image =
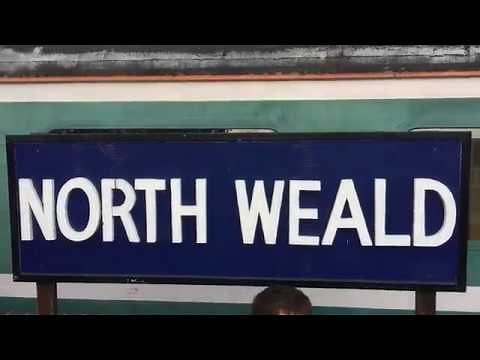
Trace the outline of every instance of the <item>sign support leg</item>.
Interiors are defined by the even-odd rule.
[[[57,315],[57,283],[53,282],[36,282],[37,294],[37,306],[39,315]]]
[[[417,290],[415,293],[415,315],[436,315],[436,292],[429,290]]]

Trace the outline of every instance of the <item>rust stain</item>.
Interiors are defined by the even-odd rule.
[[[0,77],[0,84],[63,83],[88,83],[129,82],[205,82],[228,81],[306,81],[335,80],[363,80],[386,79],[403,79],[426,78],[457,78],[480,77],[480,70],[471,70],[467,71],[396,72],[336,73],[312,74],[299,74],[295,73],[281,74],[249,74],[227,75],[163,75],[141,76],[58,76],[32,77]]]

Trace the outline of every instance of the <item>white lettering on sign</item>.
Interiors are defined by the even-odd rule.
[[[146,222],[147,243],[155,243],[157,240],[157,212],[156,195],[156,191],[160,191],[165,190],[166,187],[164,179],[135,179],[135,190],[145,190]]]
[[[124,179],[101,179],[102,205],[103,235],[103,242],[112,242],[114,239],[114,217],[119,217],[123,225],[129,241],[135,243],[141,242],[134,222],[130,212],[135,204],[136,200],[136,196],[135,191],[131,185]],[[120,205],[113,205],[113,190],[120,190],[123,194],[125,198],[123,203]]]
[[[40,199],[31,179],[19,179],[19,205],[20,213],[21,239],[26,241],[33,240],[33,229],[32,212],[36,220],[45,239],[48,240],[56,240],[55,214],[54,181],[50,179],[44,179],[42,182],[42,199]]]
[[[100,203],[100,197],[94,185],[86,178],[79,177],[68,180],[61,188],[58,194],[56,207],[58,227],[63,235],[68,239],[75,241],[83,241],[91,237],[96,232],[99,225],[101,216]],[[68,208],[69,196],[74,189],[82,190],[88,199],[89,209],[89,218],[87,224],[83,230],[79,231],[76,230],[71,226],[68,213]]]
[[[420,247],[437,247],[448,241],[453,233],[456,222],[456,206],[454,198],[451,192],[445,185],[438,181],[431,179],[419,178],[414,180],[414,210],[413,233],[413,245]],[[439,195],[442,201],[444,210],[443,223],[440,229],[437,233],[430,235],[426,235],[425,222],[425,195],[426,191],[434,191]]]
[[[375,246],[410,246],[411,242],[411,238],[410,235],[403,235],[386,234],[386,183],[386,179],[375,179]]]
[[[284,192],[285,184],[288,183],[288,244],[296,246],[333,246],[339,229],[355,230],[361,246],[420,247],[438,247],[446,243],[452,236],[456,226],[457,212],[454,196],[447,186],[437,180],[425,178],[415,178],[413,182],[413,213],[404,215],[412,219],[412,232],[404,234],[386,234],[387,212],[387,179],[374,179],[374,243],[370,235],[353,179],[341,179],[322,238],[319,234],[301,235],[301,220],[318,220],[318,206],[327,209],[323,203],[313,208],[300,207],[301,193],[310,196],[312,192],[321,192],[321,180],[274,180],[272,196],[266,197],[265,180],[255,180],[251,196],[247,195],[247,182],[241,179],[234,180],[237,204],[225,204],[237,210],[243,244],[253,245],[259,222],[266,245],[276,245]],[[23,178],[18,180],[19,211],[21,240],[30,241],[35,238],[33,226],[35,220],[44,239],[49,241],[57,239],[57,228],[66,239],[77,242],[85,241],[99,231],[101,219],[102,242],[114,242],[114,219],[118,218],[130,243],[157,243],[157,192],[166,190],[167,179],[134,179],[134,186],[124,179],[100,179],[101,197],[95,186],[89,179],[78,177],[65,181],[55,197],[54,180],[45,178],[41,182],[40,196],[31,179]],[[171,243],[183,243],[182,223],[183,217],[194,217],[196,222],[196,244],[207,244],[207,178],[195,179],[195,204],[185,204],[182,198],[182,178],[170,179]],[[426,218],[427,211],[426,192],[433,192],[440,198],[443,209],[443,223],[435,233],[427,235]],[[84,194],[88,205],[89,215],[83,229],[74,229],[71,224],[71,191],[79,191]],[[136,191],[143,191],[145,195],[145,239],[141,239],[132,214],[137,199]],[[114,192],[124,195],[120,204],[114,204]],[[351,216],[342,216],[347,206]],[[231,228],[233,234],[237,229]]]
[[[196,219],[196,243],[207,243],[207,204],[206,193],[207,179],[196,179],[196,205],[182,205],[181,184],[181,179],[171,179],[171,213],[172,235],[172,243],[182,243],[183,239],[182,234],[182,216],[194,216]]]
[[[340,228],[347,228],[356,229],[362,246],[372,246],[372,242],[366,224],[355,187],[352,179],[345,179],[341,181],[334,204],[322,242],[322,245],[332,245],[337,231]],[[351,214],[351,217],[342,217],[342,214],[347,203],[348,203]]]
[[[243,244],[253,244],[258,221],[260,219],[263,233],[266,245],[276,245],[277,233],[283,194],[284,185],[284,181],[275,181],[274,184],[273,194],[270,207],[268,204],[263,180],[255,180],[251,200],[249,204],[246,188],[245,180],[236,180],[235,185],[237,197],[237,203],[243,240]]]
[[[289,209],[289,244],[294,245],[319,245],[319,236],[308,236],[299,234],[300,219],[318,219],[318,209],[312,209],[300,208],[300,191],[321,191],[321,181],[305,180],[291,180],[289,184],[290,188]]]

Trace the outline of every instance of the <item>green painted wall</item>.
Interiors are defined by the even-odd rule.
[[[55,128],[210,128],[269,128],[284,132],[307,132],[406,131],[416,128],[427,127],[480,127],[480,99],[440,99],[438,100],[359,100],[337,101],[265,101],[231,102],[173,102],[49,103],[0,103],[0,140],[2,144],[0,151],[0,187],[6,190],[0,193],[0,226],[3,230],[0,234],[0,273],[10,273],[10,242],[5,148],[5,134],[25,134],[48,131]],[[473,241],[469,246],[468,263],[468,285],[480,285],[480,246]],[[211,305],[218,311],[222,311],[221,305]],[[173,307],[187,311],[181,304]],[[65,301],[65,309],[69,309],[69,302]],[[146,308],[148,304],[140,304]]]
[[[249,304],[235,304],[191,303],[158,302],[136,301],[104,301],[82,300],[67,300],[61,299],[58,304],[58,313],[65,315],[183,315],[249,315],[251,310]],[[314,307],[313,312],[314,315],[414,315],[414,310],[368,309],[364,308],[320,307]],[[0,298],[0,314],[15,315],[37,314],[35,299],[16,298]],[[466,313],[441,311],[438,315],[461,314],[466,314]],[[480,313],[467,313],[479,315]]]
[[[58,309],[58,314],[79,315],[89,314],[108,315],[120,315],[124,314],[137,315],[244,315],[250,315],[250,308],[249,304],[224,304],[202,303],[184,303],[162,302],[132,301],[104,301],[82,300],[59,300]],[[0,298],[0,314],[9,314],[13,315],[32,314],[36,313],[36,299],[14,298]],[[315,307],[313,312],[315,315],[330,314],[347,315],[352,314],[356,315],[413,314],[415,311],[401,310],[375,309],[333,308],[327,307]]]

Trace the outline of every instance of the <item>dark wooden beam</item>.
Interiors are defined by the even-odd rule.
[[[38,315],[57,315],[57,284],[54,282],[36,282],[37,292],[37,297]]]
[[[415,311],[416,315],[436,315],[436,292],[429,290],[417,290],[415,293]]]

